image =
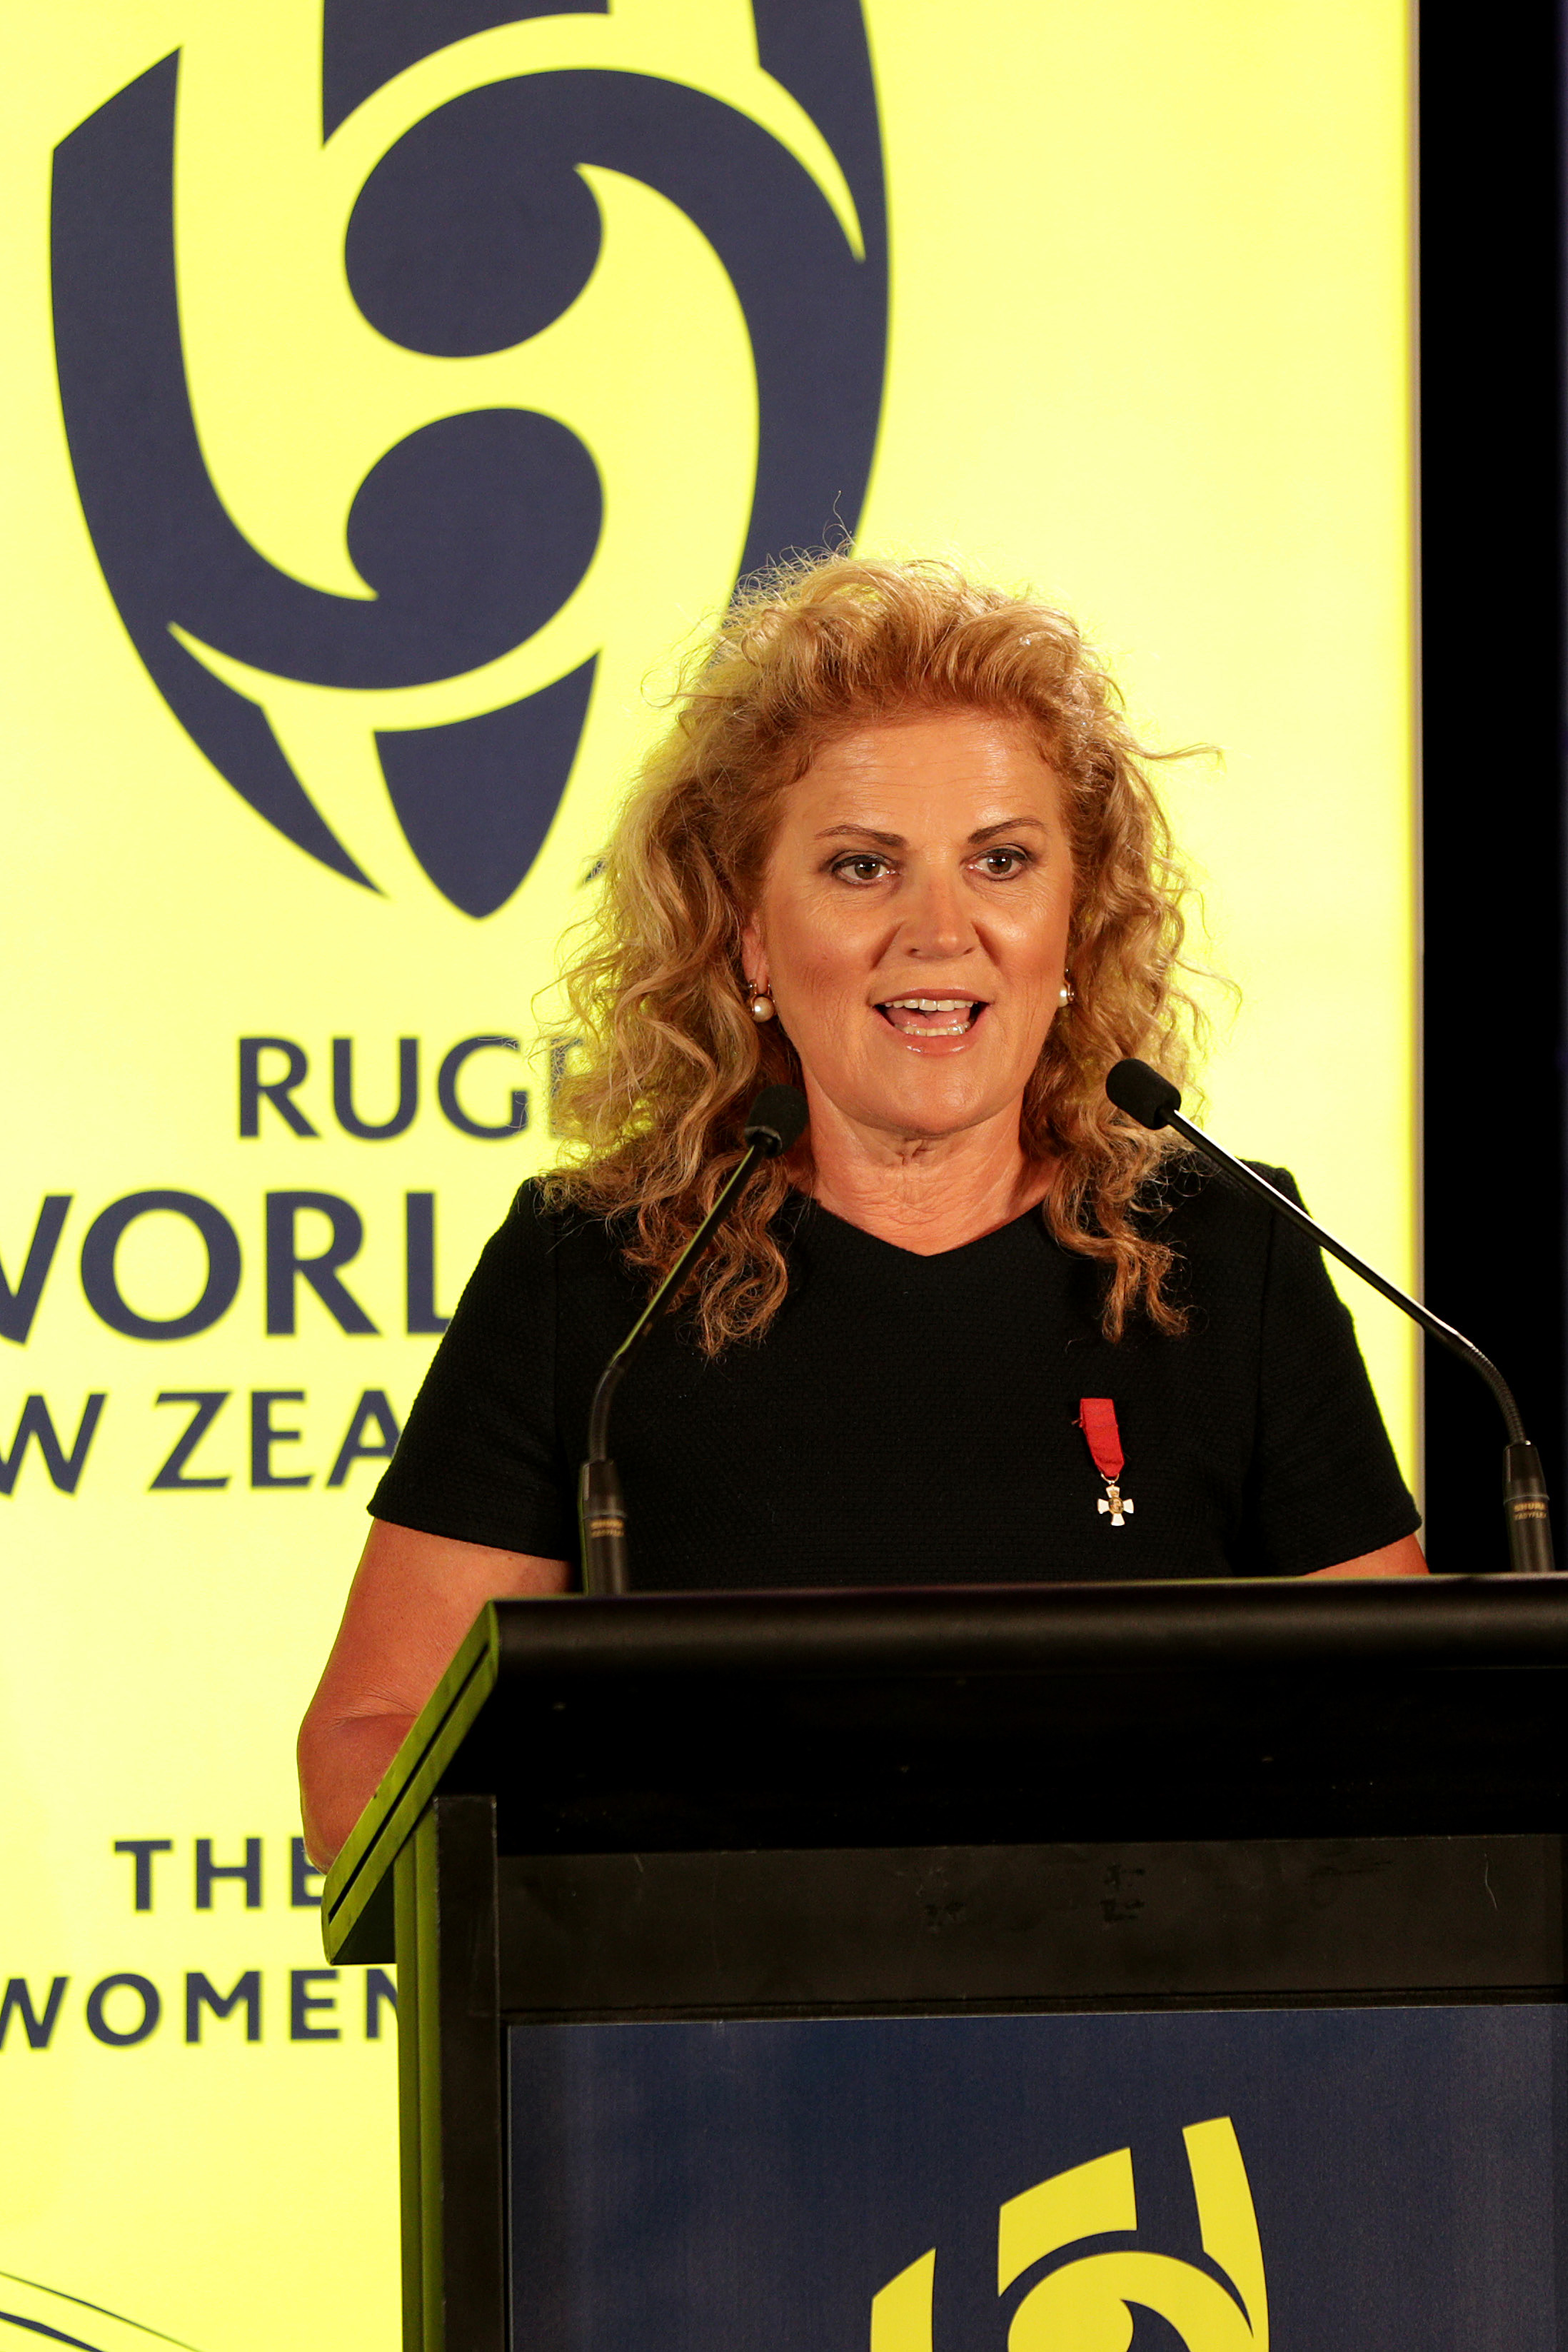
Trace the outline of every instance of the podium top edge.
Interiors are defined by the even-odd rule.
[[[1399,1657],[1451,1667],[1500,1664],[1568,1664],[1568,1577],[1475,1577],[1394,1579],[1281,1579],[634,1594],[606,1600],[565,1596],[494,1601],[498,1680],[559,1675],[896,1675],[1249,1665]]]

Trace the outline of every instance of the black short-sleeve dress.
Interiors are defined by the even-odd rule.
[[[624,1482],[634,1588],[655,1591],[1301,1574],[1397,1541],[1420,1523],[1384,1430],[1352,1329],[1315,1246],[1237,1187],[1187,1171],[1173,1179],[1159,1233],[1175,1247],[1189,1328],[1170,1339],[1141,1322],[1114,1344],[1099,1328],[1103,1269],[1058,1245],[1037,1210],[960,1249],[921,1257],[872,1236],[802,1198],[784,1213],[789,1296],[763,1336],[708,1360],[679,1317],[657,1328],[628,1370],[615,1406],[611,1447]],[[436,1535],[575,1562],[575,1482],[595,1382],[645,1297],[602,1222],[547,1210],[529,1182],[480,1257],[370,1507],[377,1517]],[[1108,1490],[1080,1424],[1083,1399],[1110,1399],[1123,1455],[1121,1524],[1100,1507]],[[1289,1174],[1266,1171],[1295,1198]]]

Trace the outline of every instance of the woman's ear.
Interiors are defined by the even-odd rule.
[[[742,931],[742,950],[744,978],[756,989],[766,994],[768,986],[767,959],[759,924],[754,915],[747,919]]]

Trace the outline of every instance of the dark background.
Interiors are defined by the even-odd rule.
[[[1562,1562],[1568,1549],[1564,1476],[1563,887],[1563,30],[1556,5],[1531,0],[1486,17],[1434,4],[1423,12],[1420,57],[1420,434],[1424,885],[1425,1298],[1500,1362],[1545,1461]],[[1433,1569],[1452,1572],[1506,1564],[1500,1506],[1501,1425],[1475,1376],[1426,1343],[1426,1539]]]

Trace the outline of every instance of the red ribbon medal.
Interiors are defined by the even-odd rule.
[[[1120,1528],[1135,1508],[1131,1499],[1122,1497],[1120,1484],[1125,1460],[1113,1401],[1108,1398],[1082,1398],[1077,1424],[1084,1433],[1095,1467],[1107,1485],[1107,1495],[1097,1504],[1100,1514],[1109,1516],[1111,1527]]]

